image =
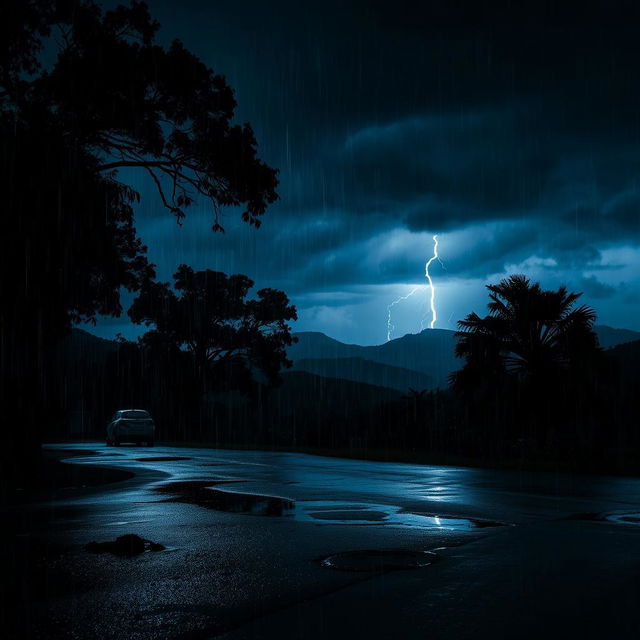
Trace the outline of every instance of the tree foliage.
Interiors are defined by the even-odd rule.
[[[131,169],[137,169],[152,180],[165,207],[181,220],[189,206],[199,199],[209,200],[213,211],[213,230],[221,230],[220,206],[243,206],[243,220],[257,227],[268,205],[276,200],[277,173],[257,158],[256,141],[250,126],[231,124],[236,104],[231,87],[176,40],[167,49],[154,42],[159,25],[150,16],[146,5],[138,1],[104,12],[90,0],[9,0],[0,17],[2,44],[0,51],[0,124],[2,136],[2,172],[5,214],[13,244],[4,259],[8,271],[17,274],[15,292],[29,290],[28,296],[59,306],[54,316],[52,307],[41,313],[48,326],[66,326],[69,320],[90,319],[98,313],[119,315],[119,287],[136,291],[153,272],[144,257],[145,249],[135,235],[133,206],[140,198],[134,185],[120,181],[119,170],[129,168],[127,176],[140,184]]]
[[[95,159],[94,170],[117,180],[117,170],[123,167],[140,168],[153,179],[164,205],[180,219],[198,196],[208,199],[214,210],[214,229],[221,230],[219,206],[244,206],[243,220],[257,227],[268,205],[276,200],[277,172],[257,158],[256,140],[250,125],[231,124],[237,101],[223,76],[217,75],[175,39],[167,49],[154,42],[159,25],[151,19],[146,4],[134,0],[128,5],[104,12],[90,0],[33,0],[21,3],[17,16],[5,23],[6,42],[2,57],[3,106],[20,115],[38,116],[40,121],[51,116],[69,144],[91,153]],[[56,42],[56,58],[50,68],[43,69],[37,58],[45,40],[49,46]]]
[[[141,199],[136,186],[150,179],[165,207],[180,221],[195,201],[206,201],[212,206],[212,229],[222,231],[220,207],[239,207],[246,222],[257,227],[268,205],[276,200],[277,172],[257,158],[256,141],[250,125],[232,124],[236,103],[230,86],[176,40],[166,48],[155,42],[158,27],[144,3],[136,1],[104,11],[93,0],[8,0],[0,5],[0,182],[5,243],[0,259],[5,302],[0,311],[0,405],[17,410],[33,432],[44,419],[50,419],[59,381],[54,345],[75,321],[93,321],[98,314],[121,315],[120,289],[137,291],[155,275],[134,225],[134,205]]]
[[[513,275],[489,287],[489,314],[482,318],[473,312],[460,322],[455,355],[465,359],[465,365],[451,377],[454,389],[462,395],[466,419],[478,436],[478,447],[485,455],[540,456],[550,458],[584,449],[582,442],[595,443],[603,432],[598,423],[603,420],[606,409],[601,390],[606,362],[593,328],[596,313],[587,306],[575,306],[581,294],[568,292],[564,286],[554,290],[545,290],[522,275]]]
[[[209,270],[196,272],[186,265],[180,265],[174,276],[174,289],[167,283],[150,283],[144,287],[129,310],[129,315],[134,322],[155,327],[142,337],[143,345],[150,346],[164,344],[191,354],[199,380],[205,381],[205,389],[233,385],[245,391],[254,373],[261,372],[270,384],[278,383],[280,368],[291,366],[286,354],[286,348],[295,342],[288,322],[297,318],[295,309],[282,291],[268,288],[258,290],[254,299],[247,297],[254,283],[245,275],[230,275]]]
[[[493,384],[506,376],[512,376],[524,381],[540,382],[554,380],[562,373],[578,374],[599,351],[598,340],[593,328],[596,316],[592,309],[584,305],[578,307],[574,306],[581,294],[568,292],[564,286],[554,291],[542,290],[538,283],[532,284],[524,275],[513,275],[494,285],[486,286],[490,293],[489,314],[483,318],[473,312],[460,322],[457,337],[456,355],[466,360],[463,369],[453,375],[452,381],[457,388],[468,389],[489,383]]]

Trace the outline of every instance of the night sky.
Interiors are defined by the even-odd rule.
[[[259,230],[247,227],[231,209],[224,219],[225,235],[211,233],[211,212],[204,206],[193,209],[181,229],[140,174],[120,173],[139,187],[143,197],[137,211],[137,227],[162,280],[168,280],[178,264],[248,274],[259,285],[285,289],[299,309],[295,330],[318,330],[344,341],[366,344],[383,343],[387,336],[387,305],[419,285],[425,286],[394,309],[395,337],[420,330],[428,297],[423,270],[437,232],[445,269],[435,263],[432,272],[437,291],[438,328],[454,329],[457,321],[471,311],[485,313],[486,295],[483,285],[513,273],[524,273],[548,287],[563,285],[584,293],[583,300],[597,309],[598,323],[640,330],[640,4],[636,2],[383,2],[182,1],[149,2],[153,15],[162,23],[161,41],[178,38],[236,89],[238,121],[253,124],[262,159],[280,170],[280,201],[269,209]],[[118,331],[132,337],[125,317],[103,321],[92,331],[110,337]]]

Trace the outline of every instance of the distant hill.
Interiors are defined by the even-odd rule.
[[[640,332],[624,329],[617,329],[604,325],[595,327],[595,331],[598,336],[600,344],[604,349],[608,349],[617,345],[640,340]]]
[[[101,338],[81,329],[74,328],[65,339],[64,346],[65,358],[73,362],[77,362],[82,361],[86,363],[104,365],[109,355],[117,350],[117,343],[113,341]]]
[[[296,410],[316,410],[324,414],[337,412],[353,411],[390,401],[399,399],[402,394],[396,390],[375,385],[341,379],[335,379],[301,371],[288,371],[283,374],[283,384],[272,391],[269,400],[270,405],[281,405],[281,410],[285,413]]]
[[[326,359],[316,358],[296,360],[293,370],[313,373],[324,377],[335,378],[375,385],[379,385],[404,392],[411,388],[419,390],[434,388],[433,378],[427,374],[418,371],[387,365],[357,357],[352,358],[334,358]]]
[[[300,332],[295,334],[299,341],[288,350],[289,356],[294,362],[294,369],[310,371],[324,376],[339,377],[400,389],[409,387],[426,388],[447,387],[449,375],[462,366],[462,361],[454,357],[455,331],[439,329],[427,329],[417,334],[408,334],[380,345],[364,346],[343,343],[318,332]],[[603,348],[607,349],[617,345],[640,339],[640,332],[597,325],[595,331]],[[411,376],[411,372],[426,375],[430,379],[418,378],[421,383],[404,386],[404,379]],[[366,365],[362,360],[399,369],[395,371]],[[337,361],[333,365],[326,361]]]
[[[338,358],[357,357],[357,353],[365,347],[357,345],[343,343],[320,332],[314,332],[307,331],[294,333],[299,341],[288,349],[288,356],[294,360],[323,358]]]
[[[430,378],[430,384],[421,388],[431,388],[446,386],[449,374],[461,366],[454,354],[455,339],[453,331],[434,329],[429,329],[417,334],[408,334],[380,345],[372,346],[351,345],[342,343],[318,332],[301,332],[296,334],[299,341],[288,350],[289,356],[295,363],[303,360],[358,359],[424,374]],[[383,379],[379,379],[377,384],[382,384]],[[387,371],[386,375],[393,375]],[[420,377],[423,382],[428,381]],[[378,369],[381,374],[384,370]]]
[[[455,338],[453,331],[438,329],[427,329],[418,334],[408,334],[380,345],[366,346],[342,343],[319,332],[305,332],[295,333],[299,341],[288,350],[289,356],[294,362],[294,371],[303,371],[334,379],[341,379],[403,391],[411,387],[418,389],[432,389],[447,386],[447,379],[450,373],[460,368],[463,362],[454,357]],[[104,366],[109,355],[117,350],[117,344],[113,341],[102,339],[84,330],[75,328],[64,342],[64,357],[67,368],[73,370],[82,365]],[[604,349],[639,340],[640,332],[598,325],[595,330]]]
[[[269,394],[269,404],[274,416],[290,419],[292,415],[307,419],[309,411],[325,418],[332,415],[344,417],[398,398],[412,385],[394,388],[381,384],[372,384],[375,379],[397,381],[403,376],[417,387],[424,388],[418,383],[430,380],[421,373],[399,370],[370,362],[335,363],[325,360],[328,372],[332,365],[336,375],[342,366],[347,376],[351,372],[352,378],[338,379],[338,375],[323,376],[304,370],[282,371],[283,383]],[[103,376],[110,357],[118,350],[117,342],[100,338],[82,329],[73,328],[62,344],[62,368],[67,381],[65,401],[73,434],[86,434],[92,428],[101,433],[102,421],[90,426],[83,416],[92,408],[100,404],[104,381]],[[247,404],[247,399],[233,393],[217,395],[218,400],[229,407]],[[309,362],[305,366],[312,369],[313,363]]]

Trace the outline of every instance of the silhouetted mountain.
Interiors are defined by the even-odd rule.
[[[270,411],[280,417],[292,415],[294,420],[310,419],[315,407],[320,421],[336,412],[344,418],[356,410],[369,410],[381,402],[396,400],[411,387],[420,390],[447,387],[447,375],[461,366],[461,361],[454,358],[454,331],[427,330],[419,334],[405,336],[378,346],[364,346],[344,344],[321,333],[298,333],[299,342],[288,351],[294,362],[294,371],[283,372],[284,384],[269,394]],[[84,330],[74,329],[63,344],[64,405],[74,433],[101,432],[106,415],[114,409],[111,404],[119,402],[126,382],[117,377],[113,378],[118,346],[116,342],[99,338]],[[618,340],[623,343],[610,350],[618,365],[620,385],[627,389],[627,397],[632,398],[639,375],[640,341],[626,343],[627,339],[639,334],[631,331],[597,327],[604,346]],[[90,414],[94,415],[88,427],[86,416]],[[158,405],[159,415],[166,410]],[[231,397],[223,401],[229,407]]]
[[[595,331],[598,337],[600,344],[604,349],[608,349],[617,345],[632,342],[640,339],[640,332],[624,329],[613,328],[605,325],[595,327]]]
[[[434,386],[432,377],[421,372],[404,368],[387,365],[357,357],[351,358],[334,358],[324,359],[316,358],[295,360],[294,370],[304,371],[326,377],[347,380],[385,387],[405,392],[410,388],[418,390],[425,389],[430,389]]]
[[[289,357],[295,360],[319,358],[337,358],[356,357],[357,351],[363,348],[362,346],[343,343],[320,332],[298,332],[294,334],[299,341],[288,349],[288,353]]]
[[[402,394],[396,390],[380,386],[347,380],[340,380],[329,377],[325,377],[302,371],[291,371],[283,373],[283,384],[272,392],[269,402],[271,408],[280,404],[280,410],[284,413],[296,410],[311,409],[322,414],[339,413],[343,415],[348,411],[360,409],[400,398]]]
[[[408,334],[380,345],[370,346],[346,344],[318,332],[305,332],[295,333],[299,341],[288,350],[289,356],[294,362],[294,368],[332,377],[340,377],[399,389],[409,387],[430,389],[448,386],[448,375],[461,367],[462,362],[455,358],[455,332],[441,329],[427,329],[417,334]],[[640,339],[640,332],[597,325],[595,329],[602,347],[607,349],[616,345]],[[426,374],[430,379],[430,383],[420,378],[421,384],[402,386],[403,376],[411,372]],[[403,374],[356,363],[358,361],[366,361],[400,369]],[[334,365],[323,361],[339,360]]]
[[[109,355],[116,352],[117,348],[116,342],[98,337],[85,330],[74,328],[65,339],[64,344],[64,359],[68,362],[78,363],[82,362],[101,365],[104,365]]]
[[[320,332],[299,332],[295,334],[299,342],[289,348],[289,355],[294,361],[345,358],[358,358],[415,372],[426,373],[433,376],[432,365],[423,361],[426,356],[430,359],[440,354],[453,369],[459,368],[460,362],[452,356],[455,343],[452,330],[428,329],[418,334],[409,334],[380,345],[372,346],[365,346],[343,343]],[[74,328],[66,338],[64,346],[68,358],[75,360],[80,359],[95,363],[103,363],[109,354],[115,352],[117,346],[114,341],[101,338],[83,329]],[[622,344],[640,340],[640,332],[626,329],[618,329],[603,325],[595,327],[601,346],[606,349]],[[311,370],[313,364],[303,370]],[[296,369],[304,369],[297,364]]]
[[[429,373],[361,357],[432,367],[446,363],[451,367],[460,366],[453,358],[453,332],[429,330],[419,335],[410,335],[376,347],[348,346],[321,334],[303,334],[297,350],[301,353],[317,350],[327,358],[300,358],[297,366],[316,369],[321,375],[303,370],[283,371],[281,386],[267,390],[257,383],[251,396],[241,396],[238,391],[210,393],[197,412],[188,375],[185,385],[173,359],[149,361],[133,346],[102,340],[82,331],[74,331],[66,345],[64,422],[46,424],[47,436],[102,437],[106,423],[115,409],[127,406],[146,408],[155,416],[159,440],[198,440],[218,446],[318,448],[333,451],[351,451],[358,455],[368,451],[417,451],[465,456],[498,465],[523,451],[512,426],[521,420],[523,394],[511,387],[504,393],[468,404],[450,389],[411,394],[407,388],[428,388]],[[640,437],[636,426],[640,405],[640,340],[612,347],[582,389],[580,380],[567,380],[555,391],[560,413],[548,412],[553,420],[543,423],[554,437],[552,450],[537,448],[532,455],[555,461],[557,447],[571,448],[572,456],[562,456],[569,470],[581,469],[639,473]],[[531,440],[525,452],[542,446]],[[344,379],[350,375],[361,377],[364,381]],[[369,384],[366,380],[382,380],[383,384]],[[619,332],[616,337],[625,338],[630,334]],[[571,394],[563,405],[564,394]],[[450,353],[438,354],[448,347]]]
[[[455,340],[453,331],[434,329],[429,329],[417,334],[408,334],[380,345],[372,346],[351,345],[342,343],[318,332],[303,332],[295,334],[299,342],[289,349],[289,357],[296,362],[303,360],[349,359],[356,358],[428,375],[431,380],[430,384],[420,388],[431,388],[446,386],[449,374],[461,365],[454,355]],[[376,382],[382,384],[383,378]]]
[[[140,365],[127,360],[123,367],[126,372],[135,364],[130,372],[132,379],[119,377],[122,371],[116,363],[128,357],[120,352],[117,342],[103,339],[81,329],[73,329],[61,345],[63,366],[61,373],[65,379],[63,402],[66,416],[63,422],[47,427],[47,435],[53,437],[73,435],[75,437],[102,436],[107,419],[123,403],[128,406],[131,402],[122,400],[130,386],[135,399],[134,403],[152,411],[163,436],[170,439],[182,437],[161,400],[171,394],[153,391],[169,377],[169,372],[160,373],[157,379],[142,371],[133,370]],[[271,390],[266,399],[270,424],[277,425],[284,419],[292,429],[296,424],[321,426],[339,419],[343,421],[364,411],[372,411],[382,403],[398,400],[410,385],[394,388],[330,376],[325,377],[304,371],[283,371],[283,385]],[[229,423],[241,430],[246,427],[247,431],[242,437],[249,441],[253,436],[251,431],[256,428],[251,401],[236,392],[212,394],[211,399],[227,418]],[[360,373],[362,377],[396,380],[403,375],[418,388],[421,380],[428,379],[425,375],[363,361]],[[176,397],[172,401],[181,414],[185,414],[190,402],[189,398]],[[226,435],[229,442],[241,437],[232,430]],[[189,428],[194,429],[195,417],[184,418]],[[352,363],[352,369],[357,372],[358,364]],[[376,369],[377,375],[367,374],[372,369]],[[326,361],[335,368],[340,364]]]

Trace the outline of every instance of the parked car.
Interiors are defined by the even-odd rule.
[[[115,413],[111,421],[107,427],[107,434],[106,441],[107,445],[119,445],[123,442],[133,442],[139,446],[143,441],[149,446],[153,446],[155,438],[155,425],[150,415],[146,410],[134,409],[120,410]]]

